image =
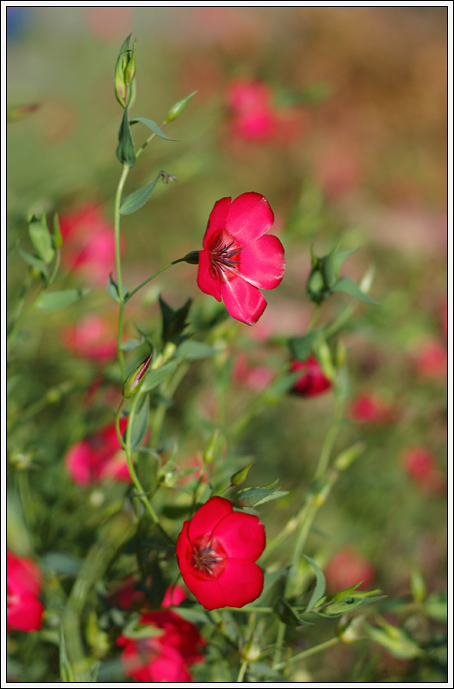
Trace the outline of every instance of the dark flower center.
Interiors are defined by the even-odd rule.
[[[224,282],[231,280],[238,276],[241,263],[239,259],[239,255],[243,248],[235,238],[226,229],[220,229],[213,234],[208,243],[208,249],[211,255],[211,260],[209,270],[210,274],[213,279],[218,279]]]
[[[224,549],[216,538],[210,538],[206,536],[197,538],[189,550],[188,557],[189,562],[193,571],[193,575],[197,578],[207,580],[213,577],[219,577],[225,568],[227,561],[227,556]]]

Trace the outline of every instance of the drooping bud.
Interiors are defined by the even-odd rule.
[[[152,355],[151,353],[146,359],[129,374],[124,383],[122,392],[125,399],[133,397],[140,389],[143,383],[146,374],[150,366]]]

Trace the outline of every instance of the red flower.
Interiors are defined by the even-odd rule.
[[[232,113],[232,133],[240,138],[247,140],[261,142],[268,140],[275,135],[277,127],[277,119],[271,104],[272,98],[271,89],[265,84],[257,81],[237,80],[230,84],[227,94],[227,101]]]
[[[304,397],[312,397],[320,395],[329,389],[332,385],[331,381],[325,376],[318,361],[314,355],[310,355],[307,360],[303,362],[296,360],[292,362],[290,370],[292,372],[303,371],[302,375],[293,386],[292,391],[293,392]]]
[[[234,365],[232,374],[235,381],[248,387],[252,390],[261,391],[266,389],[271,383],[275,375],[271,369],[265,366],[254,365],[250,365],[245,354],[242,352],[237,355]]]
[[[60,217],[60,224],[62,235],[64,239],[62,254],[63,261],[68,268],[83,275],[91,284],[98,285],[105,284],[109,276],[115,269],[115,250],[114,227],[104,219],[100,207],[95,204],[87,204],[75,212],[64,214]]]
[[[262,591],[264,579],[262,569],[254,562],[259,558],[265,547],[266,540],[264,524],[255,516],[241,512],[234,512],[230,501],[220,497],[212,497],[198,510],[190,521],[185,521],[177,542],[177,559],[185,584],[203,606],[209,610],[226,606],[242,607],[258,598]]]
[[[160,610],[143,614],[139,621],[140,625],[150,625],[158,629],[164,630],[162,635],[141,639],[130,639],[124,636],[117,640],[117,644],[125,647],[122,654],[122,662],[126,674],[140,682],[191,682],[192,678],[186,666],[204,660],[199,650],[205,643],[201,637],[196,626],[185,620],[172,610]],[[174,589],[168,589],[164,598],[162,607],[166,607],[171,604],[177,605],[186,597],[184,592],[179,586]]]
[[[284,249],[279,239],[272,235],[265,234],[271,227],[274,221],[274,215],[265,197],[255,192],[250,192],[241,195],[232,202],[230,197],[223,198],[216,203],[210,215],[203,241],[203,250],[199,252],[199,262],[197,282],[200,289],[220,301],[223,299],[227,310],[233,318],[249,325],[256,323],[266,307],[266,301],[259,289],[273,289],[281,283],[285,269]]]
[[[369,393],[363,393],[358,396],[353,403],[351,409],[351,416],[356,421],[372,423],[383,423],[391,421],[394,414],[393,408],[387,403],[377,396]]]
[[[108,321],[95,314],[85,315],[76,325],[66,326],[61,333],[61,337],[64,345],[70,352],[79,357],[104,362],[116,357],[117,349],[116,334]]]
[[[372,563],[361,555],[351,548],[345,547],[330,560],[324,571],[328,591],[334,593],[338,591],[344,590],[362,581],[363,583],[357,588],[361,590],[368,587],[374,579],[375,573]]]
[[[125,453],[122,449],[116,433],[115,424],[111,423],[90,436],[74,444],[67,453],[65,459],[65,465],[71,477],[77,484],[85,486],[99,482],[106,478],[127,482],[131,481]],[[125,430],[127,425],[127,419],[120,419],[120,430],[122,434]]]
[[[30,632],[40,629],[42,625],[43,606],[38,599],[41,589],[41,574],[35,562],[28,558],[22,558],[7,549],[7,633],[11,627],[23,631]]]
[[[429,379],[445,379],[447,374],[447,352],[445,346],[439,341],[434,339],[426,342],[421,346],[416,359],[416,365],[418,373],[421,377]]]
[[[445,478],[438,468],[436,459],[432,452],[421,447],[416,446],[406,448],[402,454],[402,463],[403,467],[406,472],[424,492],[430,495],[436,495],[444,492],[446,485]]]

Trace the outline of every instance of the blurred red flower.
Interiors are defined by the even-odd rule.
[[[292,392],[304,397],[312,397],[317,396],[325,392],[332,387],[331,381],[325,376],[319,363],[314,355],[310,355],[306,361],[302,362],[297,360],[293,361],[290,368],[290,372],[302,371],[301,377],[297,380],[292,389]]]
[[[105,362],[116,357],[117,351],[116,333],[107,320],[95,314],[85,315],[76,325],[69,325],[63,328],[61,332],[61,338],[63,343],[68,350],[76,356],[101,362]]]
[[[346,546],[329,561],[324,571],[328,592],[333,593],[346,589],[362,581],[362,583],[358,588],[359,590],[367,588],[374,579],[375,573],[372,563],[352,548]]]
[[[262,593],[264,577],[262,569],[255,563],[265,548],[266,540],[264,525],[256,516],[240,512],[234,512],[231,502],[221,497],[212,497],[198,510],[190,521],[185,521],[177,542],[177,561],[186,585],[202,605],[209,610],[226,606],[241,607],[255,600]]]
[[[27,632],[35,631],[41,628],[44,608],[38,597],[41,591],[41,573],[35,562],[28,558],[22,558],[7,549],[7,633],[12,628]]]
[[[102,481],[107,478],[115,480],[129,482],[131,479],[125,453],[122,449],[116,433],[115,423],[111,423],[88,437],[73,444],[67,453],[64,461],[68,472],[75,483],[85,486]],[[119,425],[122,435],[127,427],[127,418],[122,418]]]
[[[230,197],[223,198],[216,203],[210,215],[203,241],[203,250],[199,252],[199,261],[197,282],[200,289],[220,301],[223,299],[227,310],[233,318],[249,325],[255,324],[262,314],[266,306],[266,301],[259,289],[273,289],[279,285],[283,277],[285,269],[284,249],[279,239],[272,235],[265,234],[272,226],[274,219],[273,213],[265,197],[255,192],[250,192],[241,195],[232,202]]]
[[[239,383],[248,387],[252,390],[261,391],[266,389],[271,383],[275,376],[274,372],[268,367],[261,365],[250,365],[244,352],[240,352],[236,357],[232,373],[233,379]]]
[[[436,495],[444,492],[446,485],[446,481],[444,476],[438,468],[436,459],[432,452],[422,447],[415,446],[406,448],[402,453],[402,465],[405,471],[415,482],[420,487],[422,491],[430,495]]]
[[[445,345],[441,342],[435,339],[422,344],[416,356],[416,365],[419,376],[429,379],[444,379],[447,375],[447,351]]]
[[[60,215],[60,226],[63,238],[62,260],[68,269],[81,274],[91,285],[105,285],[110,275],[115,269],[115,250],[114,227],[104,219],[100,206],[96,204],[87,204],[77,211]],[[123,251],[124,246],[122,241],[121,247]]]
[[[367,393],[361,393],[354,401],[351,407],[351,417],[356,421],[371,423],[384,423],[392,421],[395,412],[391,405],[375,395]]]
[[[125,673],[139,682],[191,682],[192,678],[187,668],[190,664],[204,661],[200,651],[205,643],[195,625],[185,620],[173,610],[160,610],[155,612],[147,612],[142,615],[139,621],[139,625],[149,625],[163,632],[159,635],[141,639],[132,639],[122,636],[117,640],[118,645],[123,646],[122,661]],[[173,605],[178,605],[186,596],[185,592],[179,587],[169,588],[166,593],[162,604],[163,608]]]

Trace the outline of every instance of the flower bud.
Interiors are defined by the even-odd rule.
[[[361,626],[364,619],[364,614],[351,619],[348,619],[345,615],[341,619],[338,627],[337,634],[341,641],[346,644],[350,644],[360,639],[364,639],[364,635],[361,634]]]
[[[260,657],[261,651],[260,647],[256,642],[252,642],[247,645],[242,654],[243,659],[248,662],[256,662]]]
[[[215,429],[212,433],[208,441],[203,453],[203,461],[205,465],[211,463],[215,458],[217,453],[218,443],[220,435],[220,429]]]
[[[130,373],[124,383],[122,392],[125,399],[133,397],[139,390],[143,382],[145,376],[150,366],[152,355],[151,353],[145,360]]]
[[[128,85],[132,83],[135,77],[136,68],[135,59],[135,52],[136,40],[131,51],[129,48],[129,35],[122,45],[115,67],[114,78],[115,95],[120,105],[124,108],[131,104],[133,89],[128,89]]]
[[[233,474],[230,480],[232,486],[239,486],[245,481],[248,474],[249,470],[252,465],[251,463],[244,468]]]
[[[173,105],[169,110],[164,120],[164,124],[168,124],[174,120],[179,116],[186,106],[188,102],[198,91],[194,91],[186,97],[182,99]]]

